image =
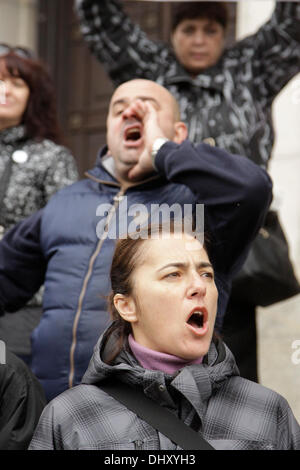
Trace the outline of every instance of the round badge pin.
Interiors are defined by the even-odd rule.
[[[28,159],[28,155],[25,151],[21,150],[17,150],[12,154],[12,158],[14,162],[19,163],[25,163]]]

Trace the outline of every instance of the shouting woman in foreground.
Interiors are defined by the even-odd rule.
[[[136,237],[130,236],[117,242],[111,269],[112,291],[109,300],[109,309],[114,321],[99,340],[88,369],[81,384],[61,394],[48,404],[43,413],[30,446],[31,450],[86,449],[100,450],[109,449],[158,449],[170,450],[181,448],[102,389],[109,379],[114,384],[125,383],[162,407],[168,409],[189,427],[201,435],[214,449],[300,449],[300,429],[285,399],[269,389],[240,377],[233,356],[226,346],[214,334],[218,294],[214,279],[214,271],[209,254],[213,248],[203,245],[193,232],[176,224],[154,228],[150,226]]]

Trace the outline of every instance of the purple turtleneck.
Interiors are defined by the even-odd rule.
[[[140,364],[146,369],[154,370],[158,370],[171,375],[186,366],[194,364],[198,364],[202,363],[203,358],[202,357],[195,359],[191,361],[172,355],[152,350],[140,345],[136,342],[131,334],[128,337],[129,345],[132,352]]]

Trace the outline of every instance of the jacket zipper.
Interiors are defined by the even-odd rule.
[[[73,385],[75,370],[75,363],[74,358],[77,341],[77,330],[79,321],[82,311],[82,306],[86,291],[88,282],[91,276],[93,269],[94,264],[99,254],[103,244],[107,236],[108,232],[108,228],[112,218],[115,212],[124,196],[125,190],[121,189],[114,198],[114,204],[107,216],[106,223],[104,229],[104,235],[101,239],[97,244],[96,249],[90,258],[88,270],[85,276],[82,287],[79,297],[77,310],[75,316],[73,324],[72,333],[72,342],[70,350],[70,360],[69,387],[70,389]]]

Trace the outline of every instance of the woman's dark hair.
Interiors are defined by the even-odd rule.
[[[51,140],[58,144],[62,142],[62,135],[59,127],[57,113],[55,92],[53,83],[49,73],[45,65],[40,61],[29,58],[22,57],[14,52],[9,52],[8,54],[0,56],[0,71],[7,73],[13,77],[19,77],[23,79],[29,87],[30,93],[26,109],[23,116],[21,124],[25,126],[28,137],[40,140],[46,138]]]
[[[168,224],[150,225],[135,234],[131,234],[126,238],[118,240],[115,249],[110,272],[111,288],[111,292],[108,298],[108,310],[113,321],[114,322],[110,330],[110,334],[113,334],[116,339],[115,347],[110,357],[106,359],[106,363],[112,363],[123,347],[125,340],[131,331],[131,324],[122,318],[114,305],[114,295],[121,294],[128,296],[133,294],[133,290],[132,275],[136,268],[142,263],[143,255],[141,248],[145,242],[153,237],[157,239],[166,233],[170,234],[179,233],[187,234],[199,239],[195,234],[192,229],[188,229],[184,225],[183,221],[170,221]],[[203,244],[204,248],[208,253],[207,247],[209,243],[206,237]]]
[[[180,3],[175,5],[173,9],[172,33],[180,23],[185,20],[190,19],[205,18],[210,20],[214,20],[221,24],[225,30],[228,23],[228,9],[226,3],[222,2],[204,2],[200,1],[198,2],[186,2]]]

